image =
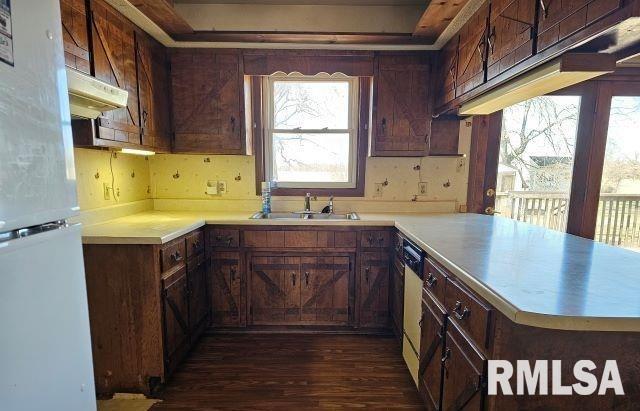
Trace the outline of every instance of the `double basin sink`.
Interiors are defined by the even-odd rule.
[[[252,219],[284,220],[340,220],[347,221],[360,220],[360,217],[354,212],[346,213],[342,214],[330,213],[298,212],[287,212],[267,213],[259,212],[249,217]]]

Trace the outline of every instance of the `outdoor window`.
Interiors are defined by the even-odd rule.
[[[263,84],[263,98],[265,134],[264,139],[264,155],[265,181],[276,181],[279,188],[320,189],[348,189],[356,187],[358,150],[357,136],[358,126],[358,78],[341,75],[325,75],[309,76],[284,74],[266,77]]]
[[[549,95],[537,97],[510,107],[504,110],[500,147],[496,201],[496,212],[506,217],[562,231],[566,229],[579,114],[580,96]]]
[[[598,211],[594,239],[602,242],[640,252],[640,140],[637,133],[640,128],[640,96],[613,96],[611,104]]]

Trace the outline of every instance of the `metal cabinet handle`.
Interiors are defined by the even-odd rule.
[[[365,270],[365,280],[368,284],[369,280],[369,277],[370,267],[366,267]]]
[[[294,271],[291,275],[292,279],[292,283],[294,287],[296,284],[296,274]]]
[[[444,365],[450,357],[451,355],[451,351],[448,347],[442,357],[441,361]]]
[[[437,283],[437,279],[430,271],[427,278],[425,281],[426,285],[430,288],[433,288],[436,283]]]
[[[230,273],[231,277],[231,281],[234,282],[236,278],[236,270],[235,268],[231,268]]]
[[[192,243],[193,249],[194,247],[196,249],[200,247],[201,242],[198,240],[196,240],[196,241]]]
[[[386,133],[386,127],[387,123],[386,118],[382,118],[381,123],[382,134],[385,135]]]
[[[143,110],[142,116],[143,124],[143,128],[146,128],[148,116],[148,114],[147,110]]]
[[[305,285],[308,286],[309,284],[309,277],[310,273],[308,272],[306,272],[304,273],[305,277]]]
[[[452,310],[452,313],[453,311],[455,317],[459,320],[463,320],[470,315],[470,310],[466,307],[465,306],[461,313],[460,310],[462,307],[462,303],[459,301],[457,301],[455,306]]]
[[[175,253],[171,254],[170,258],[175,262],[178,262],[182,260],[183,258],[179,252],[177,250]]]
[[[421,327],[422,327],[424,320],[425,315],[424,312],[423,312],[419,321],[418,322],[418,326]]]
[[[544,3],[546,2],[544,0],[540,0],[540,6],[541,10],[543,13],[543,17],[545,20],[548,16],[549,11],[548,10],[548,5]]]
[[[367,238],[369,244],[371,245],[373,242],[374,241],[373,236],[369,236],[368,239]]]
[[[235,117],[233,116],[232,115],[230,119],[232,132],[234,132],[235,131],[236,121]]]
[[[382,236],[378,238],[378,241],[379,245],[383,245],[384,243],[384,236],[383,238]]]

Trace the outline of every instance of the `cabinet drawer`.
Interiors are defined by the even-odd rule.
[[[186,253],[185,246],[185,242],[184,238],[180,238],[169,243],[161,249],[161,253],[162,271],[167,271],[172,268],[177,266],[183,264],[185,259]]]
[[[196,255],[204,250],[204,235],[203,231],[199,230],[189,234],[186,237],[186,249],[187,259],[195,255]]]
[[[388,247],[390,244],[389,232],[382,230],[376,230],[374,231],[362,231],[360,237],[360,241],[361,247],[368,248],[381,248]]]
[[[239,244],[239,230],[229,229],[220,229],[216,228],[211,230],[210,235],[210,243],[212,247],[238,248]]]
[[[442,270],[431,260],[427,259],[424,266],[424,289],[430,292],[435,298],[437,302],[444,306],[445,306],[445,286],[448,275]]]
[[[445,294],[446,308],[451,319],[474,340],[479,347],[484,348],[488,346],[492,310],[458,282],[447,278],[445,290]]]
[[[356,237],[354,232],[332,231],[323,231],[294,230],[274,231],[268,230],[262,231],[252,230],[244,231],[244,243],[245,247],[258,248],[356,248]]]

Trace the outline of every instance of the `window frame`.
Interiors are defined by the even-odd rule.
[[[308,193],[319,196],[354,197],[363,197],[365,190],[365,179],[367,148],[369,133],[372,82],[370,77],[356,77],[340,75],[331,77],[318,77],[318,81],[330,79],[347,79],[353,82],[354,87],[350,88],[353,100],[352,113],[358,113],[350,119],[350,127],[354,128],[352,140],[352,153],[351,158],[356,160],[352,163],[353,187],[319,187],[318,184],[304,183],[298,187],[280,186],[271,191],[274,196],[299,196]],[[265,84],[270,76],[250,76],[251,113],[254,145],[254,152],[256,156],[256,195],[261,193],[261,183],[267,179],[267,161],[271,160],[265,153],[270,140],[268,127],[271,117],[265,117],[268,113],[265,102],[265,97],[269,91]],[[302,76],[298,72],[288,78],[299,80]],[[286,75],[282,74],[276,77],[281,80]],[[326,186],[325,182],[320,184]]]

